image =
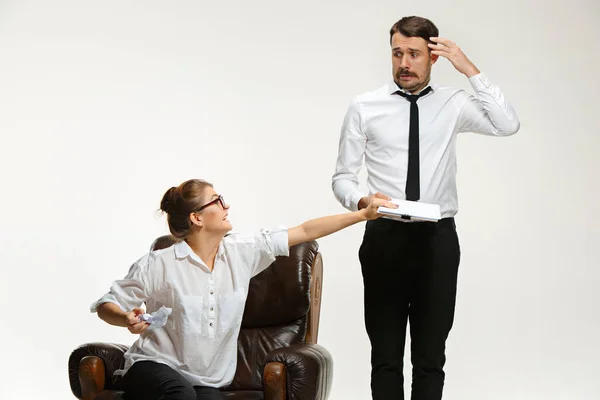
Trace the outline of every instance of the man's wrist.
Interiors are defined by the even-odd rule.
[[[466,74],[467,78],[471,78],[481,73],[479,69],[474,65],[471,65],[465,72],[465,76]]]
[[[359,211],[366,208],[368,205],[369,197],[362,197],[359,201],[357,207]]]

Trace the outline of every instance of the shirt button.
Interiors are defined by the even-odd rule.
[[[210,311],[213,311],[215,309],[212,307],[210,307]]]
[[[213,295],[214,293],[214,291],[211,291],[210,294]]]
[[[211,323],[208,324],[212,327],[213,325],[212,321]]]

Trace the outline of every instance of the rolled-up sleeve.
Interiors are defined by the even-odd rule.
[[[123,279],[114,281],[108,293],[107,293],[89,306],[92,313],[97,312],[97,308],[104,303],[115,303],[124,311],[130,311],[134,308],[139,307],[150,297],[151,288],[149,286],[148,271],[149,259],[148,255],[143,257],[131,266],[128,273]]]
[[[289,256],[288,233],[287,228],[268,229],[263,229],[257,234],[255,242],[255,256],[252,269],[251,276],[255,276],[270,266],[275,260],[277,256]]]

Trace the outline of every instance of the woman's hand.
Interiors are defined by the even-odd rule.
[[[367,207],[363,209],[367,220],[371,220],[380,218],[383,214],[378,213],[378,208],[382,206],[383,207],[392,208],[394,209],[399,207],[391,201],[380,198],[373,198]]]
[[[148,328],[149,324],[145,321],[140,321],[140,317],[143,313],[143,310],[139,308],[134,308],[133,310],[125,314],[125,321],[127,329],[133,334],[141,334],[144,330]]]

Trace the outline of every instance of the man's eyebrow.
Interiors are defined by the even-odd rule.
[[[411,52],[419,52],[420,54],[421,50],[419,49],[409,48],[408,50]],[[402,50],[400,47],[396,47],[392,49],[393,51]]]

